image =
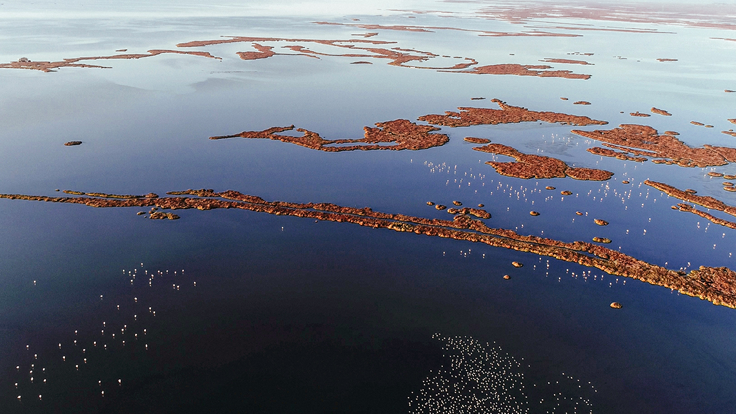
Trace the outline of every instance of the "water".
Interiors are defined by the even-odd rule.
[[[734,311],[655,286],[544,257],[454,240],[238,210],[177,210],[180,221],[150,220],[135,214],[147,208],[97,209],[79,205],[4,200],[0,201],[0,394],[3,412],[369,412],[454,412],[476,397],[490,403],[474,407],[476,412],[728,412],[735,403]],[[158,193],[193,188],[231,189],[273,200],[330,203],[423,217],[452,218],[425,203],[483,205],[492,215],[487,225],[565,241],[611,238],[611,248],[671,269],[734,265],[734,231],[669,208],[679,202],[642,183],[649,178],[736,204],[707,171],[736,172],[732,165],[706,169],[628,162],[595,156],[584,150],[600,143],[570,133],[570,126],[543,123],[441,128],[451,142],[429,150],[326,153],[272,140],[207,140],[211,136],[292,125],[319,133],[325,139],[362,138],[364,126],[400,118],[411,120],[465,106],[494,107],[491,97],[529,108],[590,116],[610,123],[578,129],[609,129],[623,122],[679,131],[687,144],[734,146],[729,130],[736,80],[730,68],[736,43],[710,38],[735,36],[724,29],[550,18],[521,25],[478,17],[475,4],[371,5],[281,13],[280,6],[263,13],[222,3],[220,8],[158,4],[155,14],[132,2],[128,10],[100,4],[75,17],[73,4],[59,15],[30,20],[39,10],[6,1],[0,62],[112,55],[118,48],[141,54],[151,49],[176,49],[176,43],[238,35],[295,39],[363,39],[352,34],[380,32],[369,40],[398,42],[389,46],[477,59],[480,65],[503,63],[536,64],[543,58],[585,59],[593,66],[551,64],[557,68],[593,75],[590,80],[462,74],[389,66],[387,59],[370,59],[374,65],[350,65],[367,58],[282,56],[244,62],[234,53],[251,50],[250,42],[197,47],[223,59],[167,54],[135,60],[90,60],[111,69],[63,68],[54,73],[1,69],[0,193],[59,195],[55,189],[124,194]],[[494,155],[473,151],[465,136],[487,138],[527,153],[552,156],[578,167],[600,168],[615,172],[611,181],[527,180],[501,176],[486,164]],[[322,20],[351,24],[412,25],[517,32],[544,25],[592,24],[596,27],[637,27],[675,34],[580,31],[582,37],[479,37],[476,32],[435,29],[429,33],[312,24]],[[299,44],[321,53],[352,53],[347,49],[305,42],[265,42],[278,53],[292,53],[284,45]],[[457,10],[464,17],[406,13],[387,9]],[[632,118],[628,112],[648,112],[652,105],[670,111],[673,117]],[[447,57],[421,66],[458,63]],[[710,130],[690,124],[693,120],[715,125]],[[606,228],[593,224],[594,217],[611,222]],[[70,140],[83,140],[81,147],[63,147]],[[614,300],[625,305],[620,311],[609,309]]]

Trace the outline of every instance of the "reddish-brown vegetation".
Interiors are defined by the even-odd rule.
[[[543,62],[548,63],[571,64],[588,65],[593,65],[593,64],[586,61],[576,60],[566,59],[550,58],[546,58],[542,60],[539,61]]]
[[[524,154],[513,148],[502,144],[488,144],[488,145],[472,148],[478,151],[508,156],[514,158],[516,162],[499,162],[489,161],[485,163],[490,165],[500,174],[513,177],[526,179],[535,178],[539,179],[556,178],[563,178],[567,176],[579,180],[584,180],[603,181],[608,179],[614,174],[608,171],[584,168],[576,168],[570,167],[563,161],[555,158],[530,154]]]
[[[572,130],[575,134],[603,142],[604,146],[618,150],[624,153],[647,157],[656,158],[653,162],[658,163],[675,164],[687,167],[703,167],[724,165],[736,161],[736,148],[705,145],[701,148],[693,148],[671,135],[659,135],[655,129],[649,126],[630,124],[623,124],[611,130],[598,130],[592,131]]]
[[[472,137],[466,137],[465,136],[464,141],[469,142],[475,144],[487,144],[491,142],[489,139]]]
[[[460,112],[448,111],[443,115],[426,115],[419,117],[419,120],[425,121],[431,124],[456,127],[491,124],[491,125],[526,122],[534,122],[539,121],[580,126],[593,125],[604,125],[608,122],[595,120],[588,117],[551,112],[543,112],[531,111],[526,108],[509,105],[497,98],[491,101],[495,103],[502,109],[459,107]]]
[[[86,57],[72,58],[54,62],[46,61],[33,61],[23,58],[16,62],[0,64],[0,68],[40,70],[38,71],[51,72],[58,68],[67,67],[94,68],[109,68],[109,67],[79,63],[81,61],[138,59],[156,56],[163,54],[175,54],[190,55],[218,59],[222,59],[207,52],[195,51],[161,50],[155,50],[150,50],[145,54],[123,54],[107,56]]]
[[[509,64],[496,64],[494,65],[480,66],[468,70],[458,71],[453,73],[491,74],[496,75],[510,75],[525,76],[548,77],[552,77],[572,79],[589,79],[592,75],[574,73],[568,70],[548,70],[553,68],[547,65],[531,65]]]
[[[736,308],[736,272],[724,267],[719,268],[701,267],[688,273],[668,269],[636,259],[623,253],[594,244],[580,241],[568,242],[528,235],[524,236],[510,230],[489,227],[484,223],[463,214],[458,214],[451,220],[430,219],[406,215],[376,212],[369,208],[344,207],[328,203],[311,203],[269,202],[259,197],[247,195],[234,191],[215,192],[211,190],[188,190],[168,193],[169,197],[151,198],[117,199],[89,197],[53,197],[10,194],[0,194],[0,198],[9,199],[81,204],[96,207],[153,207],[163,209],[192,209],[207,210],[223,208],[228,209],[233,208],[278,215],[286,215],[327,221],[352,223],[364,226],[479,243],[556,258],[561,260],[599,269],[609,274],[637,279],[655,285],[663,286],[720,305]]]
[[[648,160],[644,157],[637,157],[629,155],[626,153],[612,150],[607,148],[596,147],[592,147],[587,149],[587,151],[593,154],[603,156],[616,158],[622,160],[638,162],[643,162]]]
[[[665,116],[671,116],[672,114],[665,110],[659,109],[655,107],[651,107],[651,112],[657,114]]]
[[[364,127],[364,139],[349,139],[325,140],[317,133],[300,128],[296,130],[304,135],[297,137],[277,133],[293,130],[295,126],[283,127],[274,127],[261,131],[245,131],[238,134],[210,137],[211,140],[215,140],[238,137],[252,139],[268,139],[291,143],[312,149],[330,152],[365,150],[420,150],[443,145],[450,140],[445,134],[430,133],[439,129],[433,126],[419,125],[403,119],[378,123],[376,128],[370,127]]]

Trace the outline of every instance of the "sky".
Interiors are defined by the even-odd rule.
[[[229,16],[242,15],[255,16],[259,15],[268,16],[333,16],[388,13],[391,9],[440,10],[466,10],[495,2],[491,0],[470,1],[416,0],[313,0],[306,1],[292,0],[224,0],[213,1],[179,0],[34,0],[0,0],[0,18],[75,18],[115,16],[126,17],[155,17],[151,14],[174,16]],[[555,0],[534,0],[554,4],[569,3],[598,4],[602,3],[619,4],[623,2],[611,0],[569,0],[562,2]],[[649,3],[671,5],[679,3],[694,4],[705,4],[697,1],[643,0],[627,0],[628,3]],[[707,3],[736,5],[736,0],[716,0]],[[505,3],[522,3],[517,2],[501,1]]]

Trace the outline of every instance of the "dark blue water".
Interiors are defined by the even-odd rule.
[[[491,412],[682,413],[731,411],[736,380],[734,311],[656,287],[543,257],[470,243],[335,223],[230,210],[179,210],[180,221],[154,221],[135,215],[140,209],[108,209],[1,199],[0,216],[0,411],[13,413],[246,412],[260,413],[415,412],[423,394],[453,405],[469,394],[506,401]],[[635,95],[653,68],[624,73],[603,59],[603,35],[591,35],[584,44],[561,44],[559,38],[541,39],[518,55],[540,57],[536,51],[600,48],[591,81],[447,74],[384,65],[349,65],[344,59],[285,56],[245,63],[232,55],[250,45],[220,45],[211,49],[223,62],[181,55],[111,63],[113,70],[64,70],[52,74],[0,70],[5,93],[0,114],[0,193],[57,195],[56,189],[139,194],[196,188],[231,189],[273,200],[331,203],[424,217],[450,218],[425,202],[483,204],[493,216],[487,225],[567,241],[609,237],[612,248],[670,269],[733,265],[733,231],[669,208],[677,202],[642,184],[645,179],[662,181],[736,204],[704,170],[602,159],[584,151],[595,143],[570,134],[570,126],[530,124],[441,129],[452,138],[446,146],[417,152],[324,153],[270,140],[207,140],[209,136],[295,124],[331,139],[363,137],[363,126],[399,118],[411,119],[464,106],[494,106],[490,101],[470,101],[474,96],[498,97],[514,105],[586,115],[616,124],[632,120],[618,110],[644,110],[655,103],[676,114],[670,121],[657,118],[646,121],[660,129],[679,129],[688,143],[728,145],[725,135],[688,124],[691,118],[710,122],[698,102],[709,102],[713,119],[727,116],[721,94],[709,101],[702,90],[673,100],[678,70],[656,72],[663,82]],[[5,36],[51,60],[120,48],[173,48],[176,42],[212,38],[225,34],[349,38],[354,28],[317,27],[301,19],[225,19],[218,30],[211,20],[170,21],[152,34],[139,22],[97,25],[85,36],[75,22],[42,24],[39,31],[60,36],[58,51],[43,45],[26,24],[15,25]],[[611,181],[524,180],[500,176],[484,162],[494,158],[461,140],[466,136],[487,138],[526,152],[557,157],[573,165],[614,171]],[[401,46],[478,57],[497,64],[523,42],[515,38],[487,39],[455,32],[423,38],[411,33],[383,33]],[[592,100],[605,95],[584,109],[559,100],[559,96]],[[80,147],[63,147],[64,141],[84,140]],[[503,378],[492,387],[480,386],[489,378]],[[606,228],[593,224],[594,217],[611,222]],[[427,18],[426,24],[445,24],[443,18]],[[615,300],[625,305],[620,311],[608,307]],[[715,170],[734,174],[730,165]],[[443,348],[454,337],[457,348]]]

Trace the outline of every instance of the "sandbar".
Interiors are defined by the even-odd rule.
[[[345,207],[329,203],[295,203],[276,201],[270,202],[258,197],[229,190],[220,193],[205,189],[168,192],[170,196],[155,198],[115,199],[84,197],[54,197],[13,194],[0,194],[0,198],[6,199],[81,204],[94,207],[155,207],[163,209],[192,209],[207,210],[223,208],[233,208],[278,215],[286,215],[326,221],[354,223],[361,226],[461,240],[536,254],[599,269],[609,274],[631,278],[655,285],[661,286],[720,305],[736,308],[736,272],[724,267],[701,267],[688,273],[672,270],[636,259],[623,253],[595,244],[581,241],[567,242],[530,235],[521,235],[512,230],[489,227],[481,221],[465,215],[457,215],[451,220],[430,219],[406,215],[377,212],[368,207],[361,208]]]
[[[568,64],[589,65],[593,65],[593,64],[586,61],[578,60],[565,59],[553,58],[546,58],[542,60],[540,60],[541,62],[550,63]]]
[[[607,148],[596,147],[592,147],[587,149],[587,151],[593,154],[603,156],[616,158],[622,160],[638,162],[642,162],[647,161],[647,158],[641,157],[632,156],[624,152],[615,151],[611,149]]]
[[[675,187],[659,182],[649,180],[645,180],[643,183],[663,192],[669,196],[675,197],[681,200],[702,206],[712,210],[717,210],[736,217],[736,207],[727,204],[710,196],[698,196],[689,192],[680,190]]]
[[[453,127],[464,127],[474,125],[491,125],[541,121],[551,123],[559,123],[565,125],[585,126],[590,125],[606,125],[606,121],[594,120],[588,117],[551,112],[537,112],[522,107],[512,106],[498,99],[492,99],[501,109],[462,107],[457,108],[461,112],[446,111],[444,115],[424,115],[417,119],[432,124]]]
[[[487,144],[491,142],[491,140],[490,139],[482,138],[470,137],[466,137],[465,136],[464,141],[476,144]]]
[[[580,74],[567,70],[548,70],[553,68],[547,65],[531,65],[509,64],[497,64],[493,65],[479,66],[471,69],[452,72],[456,73],[487,74],[498,75],[533,76],[538,77],[551,77],[573,79],[581,79],[585,80],[589,79],[592,75],[584,74]]]
[[[693,148],[671,135],[659,135],[655,129],[649,126],[632,124],[622,124],[616,128],[609,130],[597,130],[593,131],[571,130],[572,133],[588,138],[603,142],[604,146],[621,151],[624,153],[647,157],[656,158],[653,162],[658,163],[675,164],[686,167],[704,167],[725,165],[731,162],[736,162],[736,148],[705,145],[701,148]]]
[[[665,110],[660,109],[655,107],[651,107],[651,112],[657,114],[665,116],[671,116],[672,114]]]
[[[489,144],[481,147],[474,147],[473,150],[507,156],[514,158],[516,162],[499,162],[489,161],[485,163],[491,165],[498,173],[502,175],[525,179],[537,178],[537,179],[560,178],[569,177],[579,180],[604,181],[609,179],[614,174],[608,171],[602,170],[583,168],[574,168],[567,165],[564,161],[550,157],[522,153],[512,147],[500,144]]]
[[[107,56],[82,57],[76,58],[68,58],[61,61],[52,62],[50,61],[31,61],[27,59],[21,59],[15,62],[0,64],[0,68],[39,70],[45,72],[52,72],[56,69],[64,67],[93,68],[108,68],[110,67],[86,64],[77,62],[95,60],[110,60],[139,59],[157,56],[163,54],[175,54],[188,55],[218,59],[222,59],[207,52],[199,51],[187,51],[154,49],[149,51],[145,54],[123,54]]]
[[[304,135],[298,137],[278,134],[278,133],[295,129],[293,125],[286,127],[273,127],[260,131],[246,131],[236,134],[210,137],[211,140],[217,140],[237,137],[251,139],[268,139],[286,142],[309,148],[328,152],[382,150],[421,150],[443,145],[449,141],[447,135],[430,132],[440,130],[435,126],[419,125],[404,119],[400,119],[391,121],[376,123],[376,128],[364,126],[364,139],[349,139],[325,140],[317,133],[300,128],[296,130]]]

